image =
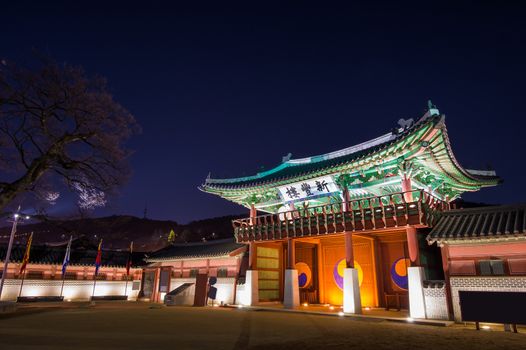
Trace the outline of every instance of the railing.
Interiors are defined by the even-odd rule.
[[[305,237],[323,235],[354,231],[374,230],[409,225],[424,225],[431,226],[438,212],[449,209],[449,203],[445,202],[422,190],[414,190],[354,200],[347,202],[334,203],[311,207],[304,207],[280,213],[263,215],[252,218],[238,219],[232,221],[235,236],[238,242],[269,240],[275,240],[298,237]]]

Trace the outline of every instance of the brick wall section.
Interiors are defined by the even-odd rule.
[[[455,322],[461,322],[461,312],[459,300],[459,291],[486,291],[509,292],[526,292],[526,276],[515,277],[509,276],[481,276],[471,277],[450,277],[452,299]]]
[[[450,317],[448,317],[446,289],[445,283],[437,283],[435,284],[431,284],[423,287],[425,301],[426,313],[426,318],[431,319],[437,319],[446,320]]]

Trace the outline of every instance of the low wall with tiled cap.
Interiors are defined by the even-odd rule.
[[[526,276],[519,276],[515,277],[509,276],[471,276],[467,277],[451,277],[450,279],[454,318],[456,322],[461,322],[461,312],[459,296],[459,291],[483,291],[506,292],[526,292]]]
[[[444,281],[424,281],[423,287],[427,319],[433,319],[446,320],[449,318],[448,313],[447,304],[446,285]]]
[[[125,281],[115,281],[97,280],[94,296],[108,296],[125,295],[125,289],[129,300],[136,300],[140,287],[140,281],[129,281],[127,285]],[[26,279],[24,281],[21,296],[59,296],[62,284],[62,280],[50,280]],[[94,284],[92,280],[65,280],[63,294],[65,301],[82,301],[89,300],[92,294]],[[2,293],[1,301],[15,301],[20,294],[21,279],[6,279]]]

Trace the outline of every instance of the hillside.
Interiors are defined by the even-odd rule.
[[[229,216],[200,220],[181,225],[174,221],[167,221],[139,218],[131,216],[116,215],[107,217],[70,220],[50,220],[43,222],[18,226],[16,243],[22,244],[26,242],[27,233],[34,232],[34,242],[38,244],[46,243],[51,244],[67,240],[70,235],[87,239],[92,244],[97,244],[98,240],[103,239],[105,248],[118,249],[128,249],[130,241],[134,241],[134,250],[139,251],[153,251],[166,245],[169,232],[173,229],[178,243],[200,241],[204,239],[208,240],[233,237],[231,221],[235,216]],[[0,243],[7,243],[11,227],[1,227],[0,232]]]

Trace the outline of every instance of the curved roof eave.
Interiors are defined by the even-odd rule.
[[[445,164],[441,161],[436,160],[436,165],[443,172],[459,183],[468,184],[472,186],[477,185],[482,187],[487,186],[493,186],[503,181],[494,174],[477,175],[477,171],[471,172],[463,168],[453,154],[445,123],[445,116],[437,114],[426,114],[408,129],[402,131],[398,134],[385,134],[375,139],[347,148],[322,155],[287,161],[268,171],[247,177],[226,179],[207,179],[203,185],[199,186],[199,190],[209,193],[216,194],[236,202],[236,197],[247,191],[251,191],[256,187],[270,185],[290,179],[305,176],[314,171],[323,171],[349,163],[372,157],[376,154],[398,143],[404,142],[411,135],[420,131],[429,124],[433,124],[432,128],[441,133],[449,164]],[[288,169],[307,166],[312,164],[320,166],[289,174],[283,173]],[[279,173],[283,176],[270,176]],[[446,168],[452,166],[454,171]]]
[[[448,156],[448,160],[450,160],[452,165],[461,175],[470,180],[478,183],[482,186],[492,186],[502,182],[502,179],[499,178],[493,170],[493,175],[489,175],[485,176],[470,172],[461,165],[456,158],[451,148],[451,144],[445,123],[445,119],[443,116],[440,121],[437,125],[442,133],[442,135]],[[442,168],[443,170],[458,181],[462,183],[463,181],[453,174],[446,170],[447,169]]]
[[[213,179],[207,178],[204,184],[198,187],[201,191],[211,193],[216,193],[224,191],[241,190],[250,187],[259,186],[279,180],[284,180],[292,177],[301,176],[302,172],[286,176],[264,179],[270,175],[278,173],[284,169],[333,161],[342,160],[341,163],[319,167],[320,170],[324,168],[329,168],[356,160],[360,158],[366,158],[387,148],[397,142],[401,142],[409,136],[422,128],[429,122],[435,123],[440,119],[438,115],[434,115],[424,118],[424,117],[412,126],[396,135],[391,133],[383,135],[375,139],[337,151],[332,152],[322,155],[293,160],[290,160],[268,171],[251,176],[239,178],[223,179]],[[306,175],[312,171],[306,171]],[[343,159],[346,157],[351,157],[348,159]]]

